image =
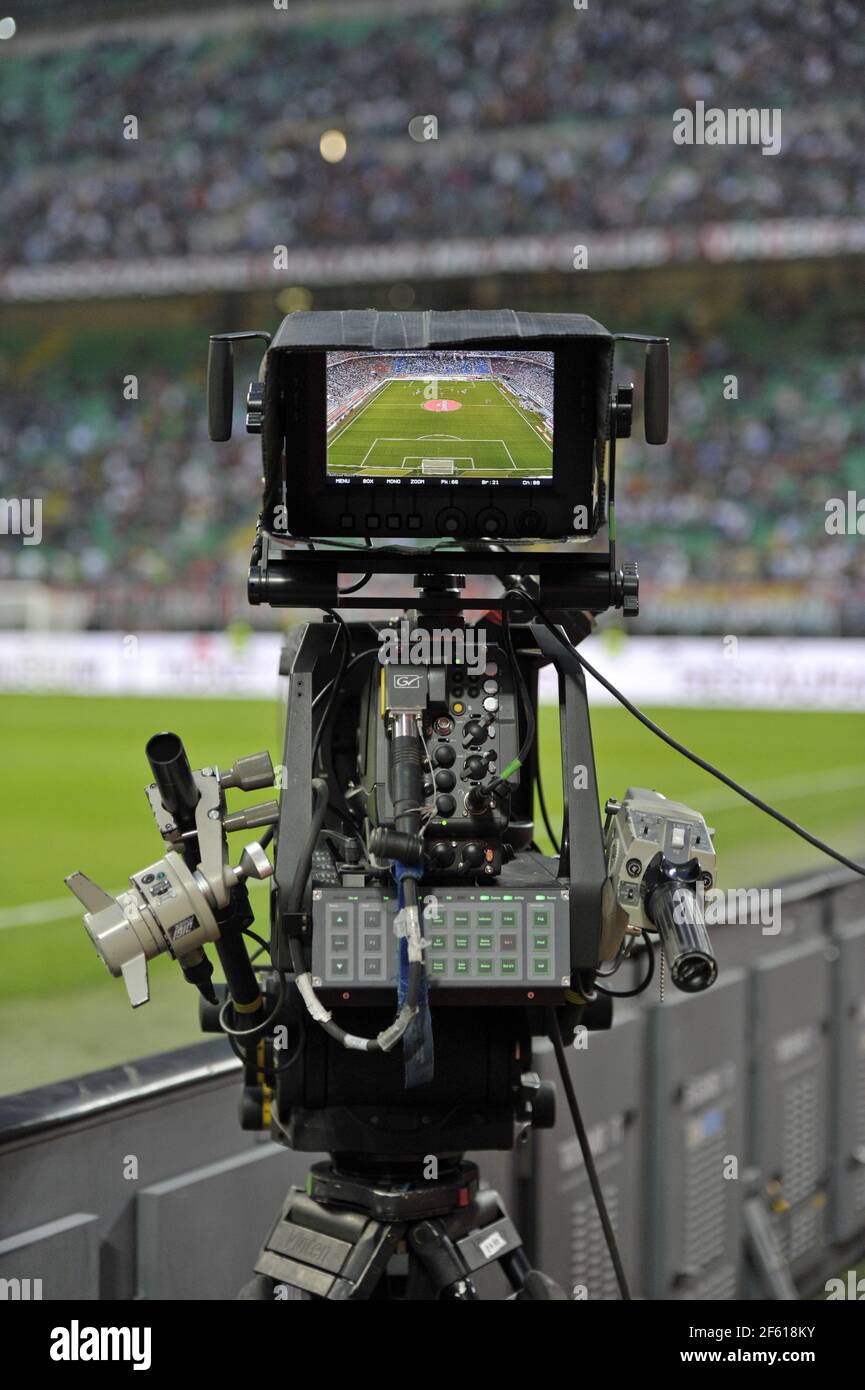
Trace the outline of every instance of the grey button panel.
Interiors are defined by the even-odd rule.
[[[484,988],[560,986],[569,969],[569,902],[560,892],[509,892],[456,889],[421,895],[427,972],[431,986]],[[393,931],[397,897],[377,889],[337,890],[326,887],[315,890],[313,902],[313,973],[323,986],[395,987],[398,973],[398,943]]]

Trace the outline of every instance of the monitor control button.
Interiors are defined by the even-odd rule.
[[[437,525],[441,534],[446,535],[454,535],[464,531],[467,525],[464,513],[454,506],[442,510],[437,517]]]
[[[530,536],[543,534],[545,527],[545,523],[541,514],[534,510],[528,510],[519,517],[517,528],[520,535]]]
[[[496,509],[492,508],[487,508],[479,514],[476,524],[478,534],[484,536],[496,536],[504,534],[507,524],[504,514]]]

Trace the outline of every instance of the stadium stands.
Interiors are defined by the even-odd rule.
[[[247,9],[243,26],[221,31],[190,20],[188,34],[112,39],[108,26],[100,43],[1,58],[0,89],[11,174],[6,192],[7,265],[271,250],[277,244],[313,246],[399,239],[603,230],[762,217],[856,216],[862,205],[860,156],[865,128],[860,96],[865,40],[853,0],[792,7],[783,0],[729,0],[669,8],[639,0],[614,14],[602,6],[577,15],[552,0],[477,2],[416,14],[378,5],[347,20],[266,25]],[[759,148],[674,146],[672,112],[699,99],[711,104],[783,109],[783,158],[763,158]],[[349,157],[331,170],[321,164],[317,135],[333,123],[348,132]],[[422,148],[406,136],[409,120],[429,111],[438,121],[437,139]],[[138,140],[121,138],[126,113],[138,118]]]
[[[853,0],[790,6],[787,0],[702,0],[681,8],[646,0],[577,12],[552,0],[445,0],[425,5],[361,0],[337,21],[311,3],[279,14],[181,4],[150,16],[120,4],[135,20],[78,41],[50,3],[34,7],[30,33],[0,51],[0,86],[7,164],[0,285],[19,268],[148,264],[177,255],[194,269],[210,254],[400,243],[413,239],[446,248],[462,235],[485,238],[666,226],[672,233],[712,219],[745,230],[755,218],[861,219],[865,38]],[[848,320],[851,289],[834,279],[803,352],[805,303],[789,304],[770,278],[759,293],[699,300],[671,280],[657,328],[670,329],[677,347],[671,445],[648,452],[634,436],[620,476],[620,528],[647,581],[678,590],[688,607],[695,585],[799,585],[789,620],[807,630],[865,631],[865,559],[855,537],[826,537],[825,500],[865,486],[861,304],[851,330],[838,339],[832,324]],[[203,333],[192,335],[171,369],[146,370],[139,399],[125,400],[115,379],[83,372],[75,343],[57,351],[48,328],[27,359],[0,358],[0,494],[44,498],[44,544],[0,550],[0,576],[85,587],[93,625],[220,623],[245,610],[241,579],[258,497],[257,443],[240,437],[216,456],[205,435],[200,376]],[[783,153],[766,158],[758,148],[678,146],[672,140],[672,111],[697,102],[783,109]],[[131,304],[128,337],[111,329],[112,361],[160,363],[162,347],[151,327],[136,334]],[[346,131],[349,154],[337,165],[323,162],[317,140],[329,125]],[[574,309],[580,283],[561,271],[545,307]],[[407,132],[413,115],[435,113],[438,138],[420,143]],[[480,302],[508,303],[509,285],[501,282]],[[138,140],[122,139],[123,119],[138,119]],[[674,626],[685,617],[656,607],[657,620]],[[738,395],[724,396],[724,378],[737,377]],[[423,307],[423,283],[409,287]]]

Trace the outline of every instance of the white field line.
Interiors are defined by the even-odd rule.
[[[351,416],[342,429],[332,440],[328,440],[327,445],[328,451],[335,445],[346,431],[355,424],[372,404],[375,399],[380,395],[382,395],[391,382],[387,381],[372,389],[368,402],[359,413]]]
[[[65,898],[60,898],[39,903],[31,903],[0,910],[0,929],[40,925],[47,922],[67,920],[82,917],[84,908],[70,892]],[[109,895],[115,897],[124,890],[120,889]]]
[[[506,404],[508,404],[529,427],[536,435],[550,452],[553,452],[552,447],[539,431],[532,423],[512,401],[508,399],[503,388],[496,383],[497,388]]]
[[[859,786],[865,791],[865,773],[861,768],[839,767],[806,774],[800,773],[787,775],[747,786],[747,789],[770,803],[774,800],[806,800],[811,796],[822,796]],[[675,798],[704,812],[711,812],[749,804],[746,800],[724,785],[710,791],[703,789],[684,794]]]
[[[352,465],[346,467],[361,469],[378,444],[388,442],[409,442],[416,444],[425,442],[470,444],[485,443],[499,443],[510,458],[510,465],[513,470],[517,467],[504,440],[500,438],[467,438],[453,435],[441,436],[424,435],[424,436],[376,437],[359,465]],[[370,470],[378,468],[386,471],[394,465],[378,464],[373,461],[369,466]],[[400,468],[410,459],[424,457],[422,454],[417,456],[404,456]],[[475,468],[472,455],[454,457],[471,460],[473,468]],[[492,471],[494,466],[486,466]]]

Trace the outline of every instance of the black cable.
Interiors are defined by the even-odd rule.
[[[536,762],[536,775],[538,798],[544,824],[555,854],[560,855],[562,846],[553,831],[545,800],[542,782],[540,748],[538,747]]]
[[[247,936],[258,944],[261,949],[252,959],[255,960],[262,950],[269,950],[268,944],[254,931],[246,927],[243,931],[243,935]]]
[[[328,723],[336,696],[339,690],[347,667],[351,652],[351,636],[347,624],[337,611],[331,609],[326,610],[339,626],[340,631],[337,635],[342,635],[343,647],[337,672],[331,684],[331,690],[315,732],[312,748],[311,766],[314,775],[316,761],[323,732]]]
[[[313,854],[326,812],[328,801],[328,783],[322,778],[314,777],[312,781],[312,790],[314,798],[312,816],[306,837],[297,860],[291,894],[283,911],[292,914],[299,912],[302,902]]]
[[[622,1300],[631,1302],[631,1295],[612,1224],[610,1220],[587,1135],[577,1100],[565,1055],[558,1017],[555,1009],[549,1008],[547,1012],[549,1022],[548,1033],[554,1049],[563,1087],[568,1104],[606,1242],[615,1273]]]
[[[519,698],[522,706],[526,723],[526,733],[516,760],[523,766],[533,743],[536,729],[536,723],[534,711],[523,672],[517,660],[511,630],[509,612],[505,609],[502,613],[502,628],[505,644],[514,674]]]
[[[628,990],[618,991],[610,989],[600,984],[596,975],[594,987],[597,991],[614,999],[635,997],[645,991],[649,986],[655,974],[655,950],[648,936],[643,932],[643,939],[645,943],[648,959],[648,967],[645,975],[638,985]]]
[[[305,1045],[305,1035],[301,1029],[297,1045],[289,1058],[278,1066],[273,1066],[269,1070],[273,1075],[277,1075],[295,1065]],[[233,1053],[245,1068],[248,1064],[249,1060],[232,1034],[224,1034]],[[284,985],[284,972],[278,972],[283,978]],[[274,967],[269,967],[271,971]]]
[[[370,647],[361,652],[357,653],[348,663],[343,674],[343,678],[356,665],[365,658],[367,658],[372,655],[377,656],[380,648]],[[314,698],[312,704],[313,709],[332,687],[335,679],[331,679]]]
[[[353,594],[363,588],[368,584],[372,577],[372,573],[364,573],[360,580],[351,585],[342,588],[338,588],[337,592],[340,596]]]
[[[558,643],[631,714],[669,746],[752,804],[823,853],[860,875],[865,876],[865,867],[834,849],[747,789],[709,762],[693,752],[658,725],[640,710],[605,677],[582,656],[548,617],[537,601],[523,589],[514,586],[508,591],[518,594],[530,604]]]
[[[350,595],[362,589],[372,579],[372,572],[368,572],[363,574],[359,581],[342,589],[337,589],[338,595]],[[370,537],[364,537],[365,548],[372,550],[374,547]]]
[[[267,1030],[280,1012],[284,1000],[285,986],[284,972],[278,972],[279,986],[276,1002],[271,1011],[261,1022],[248,1029],[230,1029],[225,1021],[225,1015],[228,1008],[233,1006],[233,1001],[230,995],[225,1000],[219,1011],[218,1018],[221,1029],[226,1036],[237,1039],[245,1039],[249,1041],[258,1040],[264,1036]]]

